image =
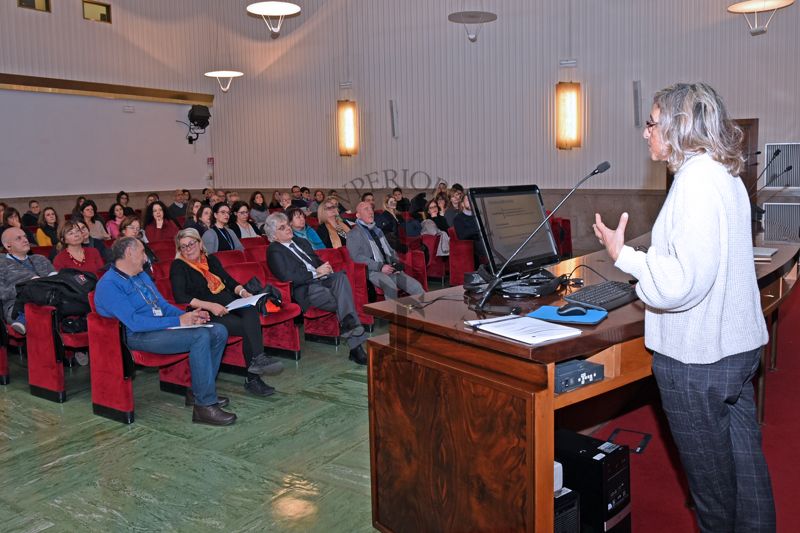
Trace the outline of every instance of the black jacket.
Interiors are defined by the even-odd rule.
[[[287,281],[292,283],[292,297],[305,311],[311,304],[308,298],[308,285],[313,282],[315,278],[305,265],[294,253],[281,243],[273,240],[267,250],[267,263],[272,274],[281,281]],[[308,241],[295,237],[293,241],[312,261],[312,265],[316,268],[324,264],[314,252]]]
[[[220,277],[225,287],[219,294],[212,294],[205,279],[201,273],[194,269],[181,259],[177,259],[171,263],[170,278],[175,302],[182,304],[187,304],[194,298],[226,305],[237,298],[232,289],[239,285],[224,269],[218,259],[212,255],[207,256],[210,272]]]

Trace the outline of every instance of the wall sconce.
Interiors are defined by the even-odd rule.
[[[359,149],[357,105],[355,101],[345,100],[338,100],[337,105],[338,129],[338,142],[339,154],[342,156],[351,156],[357,154]]]
[[[581,105],[581,88],[579,83],[571,82],[560,82],[556,84],[556,145],[558,149],[563,149],[568,150],[574,148],[581,147],[582,112]]]

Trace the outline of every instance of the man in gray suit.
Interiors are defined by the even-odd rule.
[[[376,287],[380,287],[387,299],[397,299],[399,289],[411,295],[423,294],[424,290],[420,283],[397,268],[402,265],[394,249],[392,249],[381,230],[374,224],[374,213],[372,205],[368,202],[360,202],[356,209],[357,222],[348,235],[346,244],[353,261],[366,264],[369,279]]]

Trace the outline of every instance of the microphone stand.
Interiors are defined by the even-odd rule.
[[[502,274],[511,262],[528,243],[541,229],[553,216],[566,201],[582,184],[595,175],[605,172],[611,167],[607,161],[600,164],[589,174],[580,180],[557,205],[543,220],[512,254],[501,267],[492,280],[488,284],[484,295],[474,310],[482,312],[488,299],[502,280]]]
[[[757,177],[754,184],[757,187],[758,182],[774,161],[781,152],[781,149],[777,148],[773,153],[769,161],[765,165],[765,166],[761,172]],[[753,194],[757,194],[761,189],[759,189],[754,192],[750,194],[750,198],[752,198]]]

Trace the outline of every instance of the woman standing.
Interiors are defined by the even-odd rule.
[[[58,270],[65,268],[70,268],[92,273],[96,274],[103,268],[105,263],[98,250],[91,246],[84,247],[83,243],[84,237],[82,229],[78,222],[66,222],[59,232],[59,248],[60,252],[56,255],[53,261],[54,267]]]
[[[38,228],[35,236],[36,242],[39,246],[55,246],[59,241],[58,235],[59,223],[58,216],[54,208],[50,207],[46,207],[40,215],[39,219]]]
[[[332,198],[328,198],[320,206],[317,212],[319,223],[316,232],[326,248],[338,248],[346,245],[346,238],[351,227],[338,215],[338,203]]]
[[[108,211],[110,219],[106,224],[106,229],[112,239],[116,239],[119,235],[119,225],[125,217],[124,207],[119,203],[113,203]]]
[[[148,242],[152,242],[169,240],[173,240],[178,231],[178,227],[169,214],[167,206],[158,199],[147,205],[144,220],[144,231]]]
[[[234,232],[228,226],[231,213],[230,207],[226,204],[221,202],[214,205],[212,209],[214,222],[207,231],[203,234],[202,238],[205,248],[208,253],[215,253],[219,251],[232,250],[244,250],[243,246]]]
[[[217,258],[206,253],[200,235],[193,229],[184,229],[178,233],[175,240],[177,252],[176,259],[171,265],[170,276],[175,301],[180,304],[187,304],[197,309],[203,309],[209,312],[212,321],[225,325],[229,333],[243,338],[243,352],[248,371],[244,387],[246,391],[259,396],[269,396],[276,390],[261,380],[261,374],[274,375],[279,374],[283,369],[283,364],[275,359],[265,355],[259,314],[255,307],[249,306],[230,312],[225,306],[237,299],[252,296],[226,272]]]
[[[695,504],[698,523],[702,532],[775,531],[775,511],[769,474],[761,447],[761,433],[756,417],[752,379],[758,368],[761,351],[768,339],[753,262],[749,198],[739,175],[744,165],[740,147],[742,132],[729,119],[722,100],[713,88],[703,83],[674,85],[656,93],[644,134],[653,161],[665,161],[676,177],[653,227],[650,248],[645,252],[623,245],[628,213],[622,213],[617,230],[607,228],[597,213],[594,232],[619,269],[638,278],[636,293],[645,304],[645,345],[653,351],[652,369],[675,443],[678,448]]]

